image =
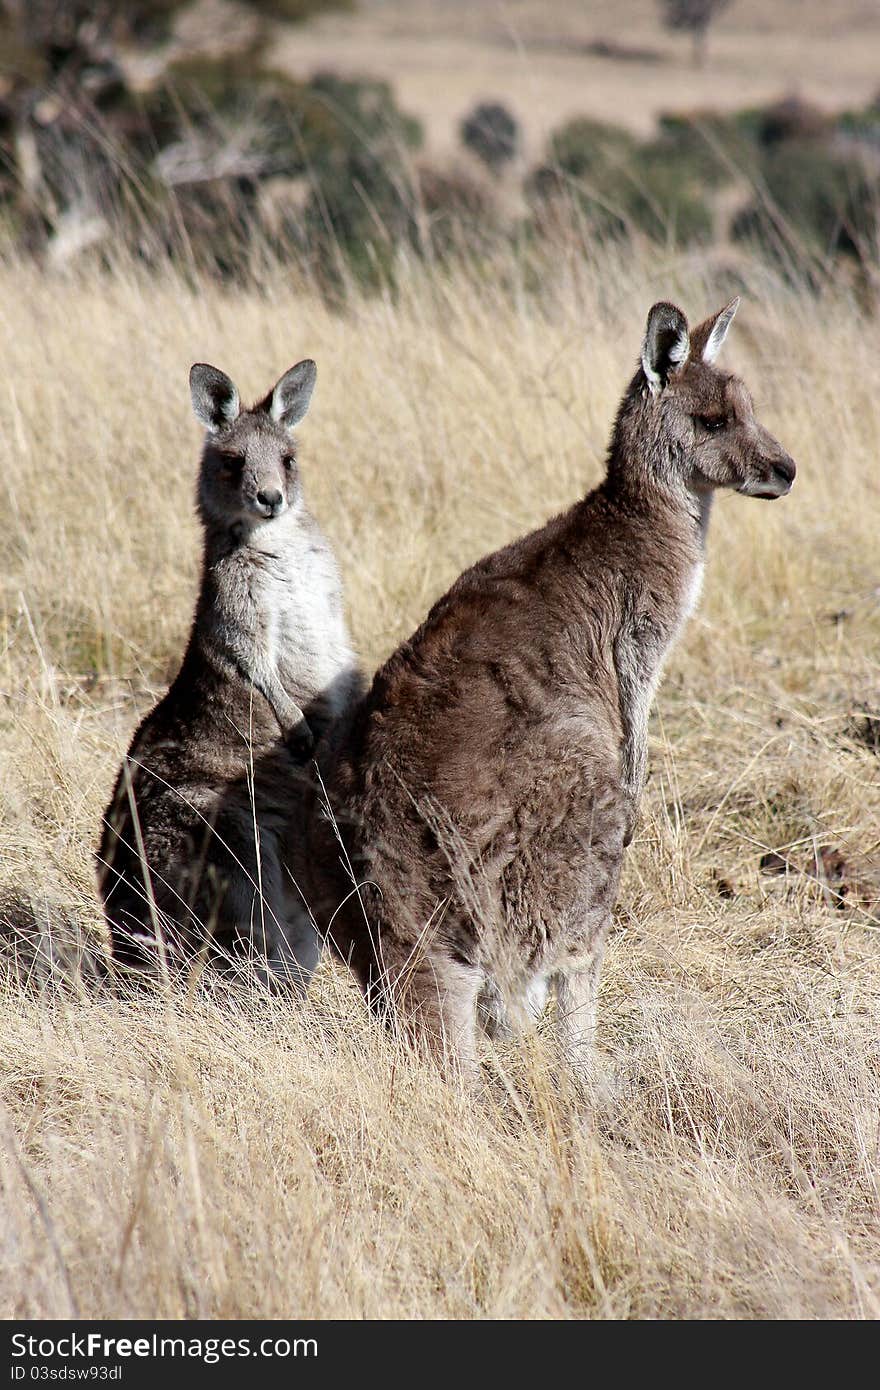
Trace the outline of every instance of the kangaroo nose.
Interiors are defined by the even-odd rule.
[[[269,490],[259,491],[257,495],[258,502],[274,511],[278,509],[282,501],[282,495],[281,490]]]
[[[790,485],[796,476],[796,465],[793,459],[787,456],[783,460],[775,460],[774,467]]]

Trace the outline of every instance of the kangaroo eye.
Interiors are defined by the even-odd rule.
[[[727,422],[726,417],[722,416],[697,416],[699,424],[708,432],[713,433],[723,429]]]
[[[286,471],[290,471],[294,466],[295,460],[293,456],[288,455],[283,458],[283,466]]]
[[[241,476],[244,461],[241,457],[235,456],[224,456],[222,463],[222,469],[224,476],[231,479],[235,479]]]

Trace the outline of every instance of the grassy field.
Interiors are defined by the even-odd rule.
[[[440,276],[404,272],[398,296],[354,300],[336,316],[280,267],[261,294],[120,273],[52,279],[27,266],[0,268],[4,377],[0,390],[0,575],[0,882],[10,923],[29,904],[65,966],[56,985],[23,943],[0,999],[0,1315],[7,1317],[876,1317],[880,1311],[880,782],[875,721],[880,711],[880,368],[872,348],[879,325],[841,291],[818,300],[754,271],[724,356],[752,385],[762,418],[799,462],[793,495],[775,506],[731,495],[717,504],[703,601],[670,664],[651,725],[651,777],[623,885],[600,996],[600,1056],[590,1097],[573,1096],[540,1037],[486,1054],[481,1095],[468,1100],[377,1033],[343,971],[323,965],[304,1009],[254,994],[112,1002],[94,993],[70,943],[97,933],[90,856],[117,763],[136,718],[172,674],[189,624],[199,553],[192,498],[199,442],[185,380],[193,359],[215,361],[256,397],[293,361],[311,354],[320,369],[314,405],[300,432],[307,497],[339,550],[358,647],[368,668],[391,650],[465,564],[568,503],[599,479],[611,418],[634,363],[650,302],[672,296],[696,319],[725,301],[726,287],[694,261],[558,258],[527,291],[512,266]],[[786,872],[761,872],[767,851],[783,856]]]

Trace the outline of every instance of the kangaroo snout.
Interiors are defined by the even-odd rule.
[[[775,500],[787,494],[791,490],[797,471],[795,462],[786,454],[767,461],[765,476],[742,489],[750,495],[765,500]]]
[[[773,466],[773,471],[776,476],[782,480],[785,492],[790,491],[796,476],[797,469],[794,460],[786,455],[784,459],[774,461]]]
[[[269,517],[277,516],[283,508],[283,493],[277,489],[264,489],[257,493],[257,502]]]

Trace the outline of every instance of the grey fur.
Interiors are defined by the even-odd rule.
[[[235,385],[226,374],[208,364],[195,363],[190,370],[190,386],[193,409],[197,418],[209,432],[215,433],[233,424],[240,412],[240,397]]]
[[[207,430],[198,484],[198,507],[204,530],[202,584],[191,634],[181,669],[168,692],[135,733],[108,810],[98,860],[98,878],[116,958],[134,965],[154,965],[161,954],[181,964],[205,948],[225,954],[251,950],[271,968],[305,983],[318,959],[318,940],[289,869],[302,837],[303,763],[361,689],[345,621],[339,573],[330,547],[304,504],[289,421],[305,414],[315,377],[314,362],[293,367],[259,405],[242,413],[233,382],[214,368],[198,363],[190,373],[194,410]]]
[[[287,429],[293,429],[307,413],[316,379],[316,368],[314,362],[306,360],[291,368],[278,382],[272,392],[269,412],[272,419]]]

